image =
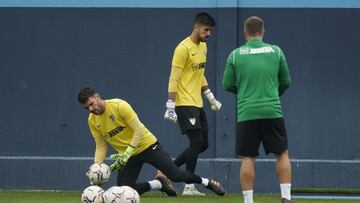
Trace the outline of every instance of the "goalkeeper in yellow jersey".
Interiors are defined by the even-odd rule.
[[[206,39],[210,36],[212,29],[215,25],[215,21],[208,13],[202,12],[195,15],[193,31],[190,36],[184,39],[175,49],[172,61],[172,65],[168,88],[168,100],[166,104],[167,109],[164,118],[173,122],[178,122],[182,133],[187,135],[189,142],[189,146],[175,159],[175,163],[178,167],[186,163],[186,170],[190,172],[194,173],[199,154],[205,151],[208,147],[208,124],[203,106],[202,97],[202,92],[210,103],[212,110],[219,111],[221,107],[221,103],[215,99],[214,95],[208,87],[207,81],[204,74],[206,66],[207,50]],[[193,184],[186,184],[182,195],[205,195],[197,191]]]
[[[141,183],[136,183],[142,167],[144,163],[150,164],[165,174],[171,180],[175,182],[195,183],[200,184],[221,196],[225,194],[225,189],[220,183],[214,180],[197,176],[190,172],[181,170],[177,167],[168,154],[163,150],[156,137],[142,124],[137,115],[130,105],[124,100],[115,98],[107,100],[103,100],[95,90],[89,87],[86,87],[81,89],[78,95],[78,100],[83,107],[89,111],[88,124],[96,145],[94,161],[100,163],[104,161],[106,156],[108,143],[118,152],[110,157],[117,159],[110,167],[112,171],[117,171],[117,186],[126,185],[132,187],[140,194],[144,193],[151,190],[160,190],[170,196],[176,196],[176,192],[169,181],[162,176],[150,181]]]

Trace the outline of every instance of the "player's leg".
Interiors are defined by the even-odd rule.
[[[187,171],[194,173],[195,171],[196,166],[198,157],[203,145],[204,140],[203,139],[202,130],[200,129],[198,130],[188,130],[186,134],[188,138],[189,142],[189,147],[187,150],[187,154],[185,158],[186,168]]]
[[[274,153],[277,161],[276,164],[276,173],[278,177],[280,185],[281,195],[285,202],[290,202],[286,200],[291,200],[291,165],[288,153],[288,149],[287,136],[286,130],[283,118],[278,118],[274,119],[266,119],[262,120],[263,139],[263,143],[266,153]]]
[[[201,135],[201,131],[200,115],[198,108],[191,106],[179,106],[177,107],[176,108],[176,112],[178,116],[178,121],[180,129],[182,134],[186,134],[188,138],[190,136],[189,133],[193,135],[194,134]],[[189,145],[174,161],[177,166],[180,166],[186,163],[187,157],[191,148],[191,143],[189,139]],[[192,169],[194,167],[188,166]],[[194,132],[196,131],[200,131],[200,132]],[[189,158],[188,161],[190,160]]]
[[[255,160],[258,155],[258,149],[261,142],[261,138],[258,129],[258,125],[257,120],[252,120],[250,121],[239,122],[237,125],[236,147],[237,155],[241,157],[242,160],[240,170],[240,181],[243,193],[244,199],[244,203],[253,203],[253,193],[255,177],[255,169],[254,164]]]
[[[247,157],[243,156],[242,159],[240,170],[240,180],[244,198],[244,203],[253,203],[253,193],[255,177],[255,170],[254,163],[256,158],[254,157]]]
[[[200,154],[201,153],[207,150],[209,145],[208,140],[208,131],[209,131],[207,119],[205,112],[203,108],[201,108],[199,109],[200,113],[200,119],[202,134],[203,140],[202,145],[200,150]]]
[[[143,162],[135,157],[136,158],[130,158],[128,162],[125,167],[117,172],[117,185],[120,186],[125,186],[123,185],[129,186],[135,189],[140,195],[148,191],[150,191],[150,186],[148,182],[140,183],[136,183],[136,181],[140,173],[143,163]]]
[[[191,117],[193,115],[199,122],[195,123],[195,125],[189,128],[190,127],[183,127],[186,128],[186,134],[189,140],[189,147],[186,152],[188,157],[186,157],[185,159],[185,163],[190,166],[189,167],[187,166],[187,170],[190,171],[195,172],[196,165],[196,161],[194,166],[193,160],[195,159],[197,160],[199,154],[205,151],[208,147],[208,124],[205,112],[204,112],[203,108],[192,108],[191,113],[187,114],[187,117]],[[193,157],[194,158],[189,158],[189,157]],[[200,126],[197,125],[200,124]]]
[[[204,140],[204,134],[202,130],[190,130],[192,131],[188,131],[186,135],[188,136],[189,143],[189,147],[187,150],[187,156],[185,157],[186,169],[186,170],[190,172],[195,173],[195,170],[199,154],[204,151],[205,146],[207,149],[207,133],[206,136],[206,140]],[[206,194],[199,192],[196,188],[194,184],[185,184],[184,189],[182,194],[185,195],[193,195],[202,196]]]
[[[158,143],[153,144],[155,145],[150,146],[150,147],[139,154],[133,157],[131,157],[124,168],[118,171],[117,181],[117,185],[119,186],[126,185],[131,187],[135,189],[140,195],[151,190],[160,190],[162,189],[162,185],[160,181],[158,180],[153,180],[145,182],[140,183],[136,183],[136,181],[140,173],[141,169],[143,165],[146,161],[153,150],[158,144]],[[170,196],[174,196],[174,192],[176,196],[176,191],[174,190],[175,191],[170,194],[166,193]]]
[[[199,154],[205,151],[208,147],[208,125],[206,115],[204,110],[202,109],[204,108],[199,108],[200,114],[200,121],[202,134],[201,143],[200,143],[196,146],[200,146],[200,148],[198,154]],[[204,196],[205,194],[198,191],[195,186],[194,184],[185,184],[184,190],[183,191],[183,195],[191,195]]]
[[[147,161],[149,163],[166,175],[171,181],[178,182],[184,182],[190,184],[192,183],[201,184],[214,192],[219,195],[224,195],[226,191],[225,190],[223,186],[218,182],[211,179],[205,178],[203,178],[188,171],[183,171],[175,165],[175,164],[170,157],[165,151],[161,149],[161,146],[158,146],[157,148],[153,150],[152,154],[148,156]],[[166,182],[163,181],[161,182],[165,184],[162,186],[166,186]]]
[[[202,108],[199,108],[191,106],[186,106],[182,107],[177,107],[176,111],[177,111],[180,129],[181,129],[182,133],[187,135],[189,141],[189,145],[175,160],[175,165],[180,166],[186,163],[186,170],[194,173],[195,171],[197,160],[199,154],[207,149],[208,145],[207,131],[208,131],[207,123],[205,114]],[[199,192],[195,187],[194,184],[185,184],[183,195],[203,195],[205,194]],[[205,128],[202,128],[204,124]]]
[[[209,131],[208,124],[205,112],[203,108],[197,108],[198,113],[188,113],[184,110],[182,110],[186,108],[179,108],[178,112],[180,116],[179,122],[181,130],[183,134],[188,134],[187,131],[194,128],[194,126],[188,126],[188,118],[195,114],[195,115],[199,115],[200,124],[200,128],[198,127],[195,129],[201,129],[201,138],[199,135],[199,140],[195,140],[193,146],[197,147],[198,146],[200,146],[199,153],[201,153],[205,151],[209,146],[209,137],[208,133]],[[183,165],[186,161],[186,157],[191,144],[190,145],[190,146],[183,151],[175,160],[175,165],[179,166]],[[195,143],[198,142],[196,146]],[[192,136],[190,137],[194,137],[196,136]],[[197,134],[200,135],[200,133]]]
[[[288,200],[291,200],[291,180],[292,172],[290,160],[288,154],[288,150],[286,150],[286,151],[278,155],[276,155],[277,162],[276,163],[276,172],[279,180],[281,193],[281,197]]]
[[[203,129],[202,134],[202,144],[200,150],[199,154],[200,153],[201,153],[207,150],[209,145],[208,140],[208,130],[204,131]]]

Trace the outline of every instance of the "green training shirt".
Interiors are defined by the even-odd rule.
[[[222,83],[224,89],[237,95],[237,122],[257,119],[278,118],[282,117],[281,105],[279,96],[290,86],[290,75],[285,57],[281,49],[277,46],[264,43],[262,40],[254,39],[249,41],[244,45],[232,51],[227,59],[224,75]]]

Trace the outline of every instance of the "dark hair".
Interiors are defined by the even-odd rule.
[[[201,12],[196,15],[194,20],[194,24],[198,24],[214,27],[216,24],[214,18],[207,13],[205,12]]]
[[[90,87],[85,87],[81,89],[78,95],[78,101],[81,103],[86,103],[86,101],[87,101],[89,97],[91,97],[98,92],[95,91],[97,90],[95,90]]]
[[[246,33],[252,36],[255,36],[263,33],[264,29],[264,21],[259,17],[255,16],[251,16],[246,19],[244,23],[244,28]]]

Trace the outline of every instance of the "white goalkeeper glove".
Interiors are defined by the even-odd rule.
[[[203,93],[208,100],[211,106],[211,109],[214,111],[219,111],[222,105],[218,100],[216,100],[213,94],[210,89],[206,89]]]
[[[177,121],[177,115],[175,111],[175,102],[170,99],[166,102],[166,107],[167,109],[165,113],[164,118],[166,120],[168,120],[174,123],[178,122]]]

